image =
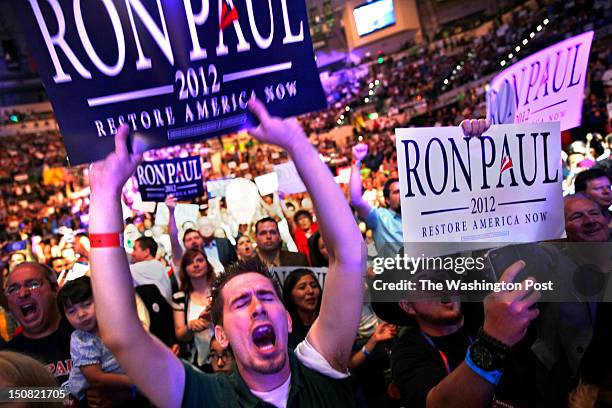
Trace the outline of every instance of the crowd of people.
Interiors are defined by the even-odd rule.
[[[394,129],[402,126],[462,126],[465,135],[478,137],[490,124],[473,119],[486,115],[481,81],[500,69],[499,61],[546,17],[550,22],[525,49],[524,55],[587,29],[603,29],[604,38],[596,38],[591,53],[581,126],[562,133],[565,225],[568,242],[610,242],[612,159],[612,75],[608,23],[612,7],[605,1],[550,2],[533,0],[448,39],[398,52],[358,66],[347,66],[328,94],[331,108],[290,121],[271,117],[256,100],[249,107],[260,118],[261,127],[242,134],[146,152],[144,160],[200,155],[204,180],[248,179],[274,172],[274,166],[293,161],[306,189],[290,195],[280,191],[256,197],[248,222],[232,212],[232,201],[219,192],[195,199],[198,217],[178,223],[181,203],[171,196],[151,210],[142,204],[132,172],[143,157],[120,150],[92,167],[67,167],[65,151],[58,132],[0,138],[4,155],[0,160],[0,243],[2,247],[2,293],[0,297],[0,350],[0,384],[15,386],[63,385],[74,406],[222,406],[310,407],[315,406],[567,406],[584,407],[612,403],[612,355],[606,350],[612,335],[606,323],[612,315],[607,303],[538,303],[540,294],[511,291],[490,294],[482,304],[465,305],[453,300],[377,304],[369,302],[372,259],[397,253],[403,239]],[[499,280],[512,282],[526,265],[518,261],[506,269]],[[460,86],[462,92],[444,104],[436,102]],[[116,137],[124,141],[128,132],[122,128]]]

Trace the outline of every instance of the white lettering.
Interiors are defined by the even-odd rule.
[[[135,131],[139,130],[138,129],[136,125],[136,115],[135,113],[131,113],[127,115],[128,120],[130,120],[132,125],[132,129]]]
[[[106,136],[106,131],[105,133],[104,128],[102,123],[100,120],[97,120],[93,123],[95,123],[98,133],[98,137]]]
[[[189,106],[189,104],[186,104],[185,121],[186,123],[193,122],[194,120],[194,116]]]
[[[156,127],[164,126],[164,123],[161,116],[161,111],[160,113],[159,109],[154,109],[153,112],[156,124]]]
[[[37,0],[29,0],[31,6],[36,18],[55,69],[56,73],[53,79],[55,83],[60,83],[69,82],[72,80],[70,75],[64,72],[54,46],[58,46],[65,54],[79,74],[84,78],[91,79],[91,74],[80,62],[69,46],[64,38],[66,28],[64,16],[60,6],[57,0],[48,0],[55,14],[58,26],[58,32],[53,36],[50,35],[49,30],[43,17]]]
[[[141,185],[146,184],[144,178],[144,173],[143,175],[144,170],[143,166],[138,166],[137,169],[138,184]]]
[[[166,117],[168,125],[169,126],[171,126],[175,124],[175,120],[173,116],[172,108],[173,107],[169,106],[165,108]]]
[[[98,55],[94,49],[86,30],[81,10],[81,0],[74,0],[74,7],[75,21],[81,41],[89,57],[96,67],[104,74],[111,77],[119,74],[122,70],[125,62],[126,46],[120,19],[117,11],[111,0],[102,0],[112,23],[117,43],[118,53],[117,62],[112,66],[105,64]]]
[[[278,84],[276,87],[276,95],[279,100],[280,100],[284,99],[285,93],[285,89],[283,85],[282,84]]]
[[[139,57],[136,64],[137,70],[143,70],[151,68],[152,64],[150,59],[144,56],[140,42],[139,36],[134,21],[132,10],[134,10],[166,57],[172,66],[174,63],[174,58],[166,24],[160,0],[157,0],[157,3],[162,25],[163,33],[156,24],[152,17],[142,4],[140,0],[126,0],[126,4],[132,29],[136,43]]]
[[[110,134],[114,135],[117,132],[115,123],[113,118],[107,118],[107,122],[109,127],[110,133]]]
[[[250,45],[245,39],[241,28],[237,20],[233,21],[233,26],[236,32],[238,39],[237,52],[242,52],[250,50]],[[229,51],[228,47],[224,44],[223,39],[224,38],[222,30],[219,30],[219,43],[216,49],[217,56],[228,55]],[[223,2],[226,0],[219,0],[219,21],[221,21],[221,17]],[[232,0],[228,0],[229,6],[233,8],[234,6]]]
[[[142,113],[141,111],[140,119],[141,123],[145,129],[149,129],[151,126],[151,118],[148,112],[144,111]]]
[[[176,174],[176,170],[174,166],[170,163],[166,163],[166,165],[168,176],[168,182],[171,184],[175,184],[175,182],[173,179],[174,175]]]
[[[198,14],[194,15],[190,0],[184,0],[184,5],[187,16],[187,20],[191,38],[192,40],[193,48],[190,53],[190,60],[194,61],[207,58],[207,51],[200,46],[199,40],[196,28],[196,25],[200,26],[204,24],[208,18],[210,9],[209,0],[202,0],[202,8]]]
[[[145,166],[144,173],[145,178],[148,184],[151,185],[155,184],[156,179],[155,178],[155,172],[152,166]]]
[[[229,105],[228,98],[226,95],[222,95],[224,96],[221,96],[221,102],[223,114],[230,113],[231,111],[231,109]]]
[[[285,32],[286,34],[283,40],[283,44],[287,44],[301,42],[304,40],[304,36],[303,23],[304,22],[300,21],[300,27],[299,34],[296,35],[292,34],[290,25],[288,12],[287,5],[287,0],[281,0],[282,9],[284,22]]]
[[[249,20],[250,25],[253,36],[256,43],[261,49],[265,49],[269,48],[272,43],[274,34],[274,21],[271,0],[268,0],[269,11],[270,19],[270,35],[266,38],[262,37],[258,30],[256,23],[255,18],[253,11],[253,7],[252,0],[247,0],[246,2]]]
[[[294,82],[287,82],[285,85],[286,88],[290,96],[296,96],[297,92],[296,81],[292,81]]]
[[[268,103],[275,100],[275,96],[273,87],[271,86],[267,86],[264,90],[266,98],[266,103]]]

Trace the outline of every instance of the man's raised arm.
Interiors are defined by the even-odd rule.
[[[261,122],[260,126],[250,132],[260,141],[277,145],[285,149],[294,161],[296,168],[312,199],[320,231],[329,253],[329,271],[326,278],[320,314],[307,335],[307,339],[314,348],[325,357],[332,367],[340,371],[346,371],[360,318],[363,290],[363,279],[366,267],[366,252],[363,240],[342,190],[335,182],[330,171],[321,160],[296,120],[283,120],[270,116],[261,101],[253,100],[249,103],[251,109]]]
[[[368,150],[368,146],[364,143],[360,143],[353,147],[352,151],[354,160],[355,160],[351,168],[351,172],[349,184],[351,203],[355,208],[360,218],[364,220],[367,218],[372,208],[369,203],[362,198],[363,193],[362,191],[361,164],[362,160],[367,156]]]
[[[169,212],[169,219],[168,230],[170,238],[172,254],[172,260],[175,265],[179,265],[181,259],[183,255],[183,249],[179,241],[178,234],[178,228],[176,224],[175,211],[177,203],[177,199],[172,195],[168,195],[165,200],[165,203],[168,208]]]
[[[120,199],[122,187],[134,171],[141,160],[141,156],[129,153],[127,148],[128,126],[122,124],[115,137],[115,151],[104,160],[93,164],[90,173],[91,194],[90,215],[90,238],[92,243],[90,255],[93,289],[96,305],[96,313],[101,336],[103,341],[115,356],[128,375],[141,390],[156,406],[167,407],[177,407],[181,405],[185,379],[183,366],[177,357],[164,345],[145,331],[137,316],[134,290],[125,251],[119,243],[119,238],[123,233],[123,225]]]

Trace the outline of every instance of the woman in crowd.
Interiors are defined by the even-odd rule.
[[[286,307],[292,318],[292,330],[289,334],[288,344],[290,349],[294,349],[300,342],[304,340],[310,328],[317,317],[320,309],[322,296],[322,289],[314,273],[307,269],[302,268],[292,271],[285,279],[283,290],[283,299]]]
[[[214,278],[213,268],[202,251],[198,249],[188,249],[182,257],[179,272],[181,287],[181,291],[174,294],[175,310],[174,314],[175,332],[177,339],[185,344],[184,351],[185,357],[199,367],[204,365],[210,350],[210,343],[213,333],[209,320],[208,309],[211,292],[211,285]]]
[[[236,252],[239,260],[244,262],[252,259],[256,256],[253,244],[248,235],[242,235],[238,237],[236,245]]]
[[[329,262],[329,255],[326,248],[322,237],[319,231],[317,231],[308,239],[308,243],[310,256],[310,260],[311,266],[316,267],[327,267]]]

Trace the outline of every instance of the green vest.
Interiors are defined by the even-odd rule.
[[[219,407],[226,408],[267,408],[274,407],[252,394],[236,368],[231,375],[204,373],[184,361],[185,373],[185,386],[182,406],[197,408]],[[341,407],[346,408],[355,407],[355,392],[351,378],[335,379],[326,376],[307,367],[298,360],[293,351],[289,350],[289,357],[291,376],[291,381],[287,407],[296,408]]]

